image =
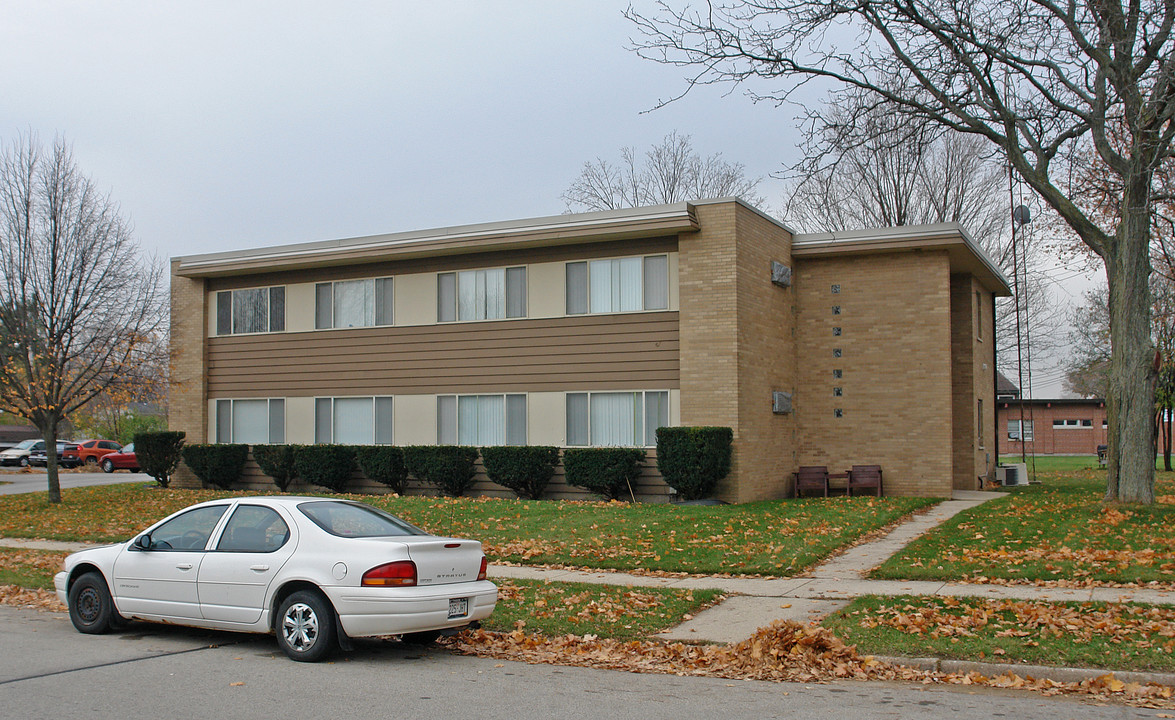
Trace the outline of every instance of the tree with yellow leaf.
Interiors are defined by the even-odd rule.
[[[25,418],[42,431],[48,453],[48,501],[61,501],[56,452],[57,429],[62,420],[104,392],[133,387],[151,379],[143,374],[159,364],[165,315],[162,264],[140,261],[140,250],[117,204],[78,169],[68,145],[60,137],[47,149],[33,135],[19,137],[0,152],[0,410]]]

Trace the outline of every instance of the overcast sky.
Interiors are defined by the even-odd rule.
[[[556,214],[565,211],[560,196],[587,159],[616,157],[622,145],[646,148],[673,130],[693,136],[695,150],[745,164],[749,176],[769,176],[797,158],[794,109],[752,103],[738,90],[705,88],[662,110],[647,110],[683,89],[683,71],[643,61],[626,48],[635,29],[620,15],[629,2],[608,0],[521,2],[216,2],[37,2],[7,3],[0,25],[0,138],[32,130],[47,142],[60,133],[72,144],[78,164],[119,202],[144,248],[162,257]],[[772,213],[781,205],[781,182],[768,178],[760,188]]]

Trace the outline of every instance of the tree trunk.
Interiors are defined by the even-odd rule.
[[[46,419],[45,427],[41,428],[44,440],[47,460],[48,494],[48,503],[61,503],[61,495],[56,453],[57,437],[57,420],[54,416]]]
[[[1146,200],[1150,184],[1149,174],[1127,181],[1123,198],[1121,223],[1104,256],[1109,292],[1110,329],[1112,349],[1107,403],[1109,451],[1105,500],[1150,504],[1154,502],[1155,445],[1154,422],[1155,349],[1151,339],[1151,310],[1149,242],[1150,225]]]

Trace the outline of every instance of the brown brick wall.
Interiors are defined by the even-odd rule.
[[[205,442],[207,437],[207,413],[205,363],[206,359],[206,317],[205,280],[182,277],[175,274],[178,263],[172,260],[171,289],[170,366],[168,409],[169,429],[185,431],[188,442]],[[199,482],[182,463],[176,474],[175,482],[178,486],[199,487]]]
[[[913,496],[949,496],[952,484],[952,383],[949,258],[944,251],[801,260],[796,265],[797,328],[797,381],[796,409],[798,465],[827,465],[832,472],[841,472],[856,464],[881,464],[886,494]],[[832,293],[832,285],[839,285],[840,293]],[[842,378],[834,378],[834,370],[841,370]],[[834,357],[834,349],[841,349],[841,358]]]
[[[971,275],[952,275],[951,282],[952,381],[953,429],[953,488],[967,490],[979,488],[979,476],[990,477],[995,463],[994,371],[993,326],[991,296]]]
[[[792,420],[771,414],[771,390],[792,388],[793,382],[790,309],[792,292],[770,283],[770,261],[790,262],[790,235],[780,227],[738,203],[703,204],[696,207],[701,231],[679,236],[680,356],[681,423],[688,426],[710,425],[727,426],[734,430],[735,450],[731,472],[719,488],[719,498],[738,503],[785,495],[791,466]]]
[[[1056,454],[1095,455],[1099,444],[1107,444],[1107,429],[1102,425],[1106,418],[1106,409],[1103,401],[1095,400],[1079,403],[1052,403],[1046,399],[1024,404],[1024,421],[1033,422],[1034,441],[1026,443],[1025,452],[1041,455]],[[1002,459],[1006,461],[1017,461],[1021,452],[1021,443],[1008,438],[1008,420],[1021,420],[1020,406],[1016,400],[1000,400],[998,404],[998,418],[999,448]],[[1091,427],[1054,427],[1055,420],[1091,420]]]

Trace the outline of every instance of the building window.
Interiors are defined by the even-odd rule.
[[[976,331],[976,336],[978,340],[982,341],[983,337],[983,323],[982,300],[982,295],[979,291],[975,291],[975,303],[976,311],[975,315]]]
[[[839,348],[834,348],[832,352],[834,358],[838,358],[842,357],[842,350]]]
[[[275,332],[285,331],[285,286],[222,291],[217,293],[217,335]]]
[[[514,267],[443,273],[438,274],[438,297],[437,316],[438,322],[471,321],[479,320],[527,317],[526,267]]]
[[[438,444],[447,445],[482,446],[527,445],[527,403],[525,394],[458,395],[437,396],[437,432]]]
[[[984,424],[983,401],[984,400],[980,399],[977,402],[977,437],[978,447],[983,448],[984,446]]]
[[[840,369],[834,369],[832,371],[834,379],[842,379],[843,375],[843,371]]]
[[[315,328],[319,329],[384,326],[393,324],[393,278],[377,278],[321,283],[316,284],[316,313]]]
[[[356,445],[389,444],[393,443],[393,397],[321,397],[315,399],[315,444],[343,444]]]
[[[832,329],[834,337],[835,336],[841,336],[842,334],[842,328],[840,327],[833,327]]]
[[[1092,428],[1092,420],[1064,419],[1053,420],[1053,429],[1074,429],[1082,427]]]
[[[834,409],[834,417],[837,418],[842,418],[843,416],[843,409],[839,408],[835,408],[837,409]]]
[[[831,285],[831,293],[834,294],[839,294],[841,291],[841,286],[838,284],[835,284]]]
[[[283,399],[221,399],[216,401],[216,443],[263,444],[281,444],[285,442],[285,416]]]
[[[668,255],[571,262],[566,264],[566,311],[567,315],[628,312],[668,309]]]
[[[1093,424],[1091,419],[1082,419],[1080,422],[1081,427],[1086,428],[1091,428]]]
[[[1021,441],[1021,421],[1017,420],[1009,420],[1007,426],[1008,440]],[[1034,440],[1034,421],[1026,420],[1023,423],[1023,442],[1031,442]]]
[[[669,425],[668,391],[632,392],[567,393],[567,445],[572,446],[619,446],[652,447],[656,445],[656,428]]]
[[[833,390],[833,396],[838,397],[844,396],[843,395],[843,389],[840,387],[834,387]]]
[[[840,315],[841,313],[841,306],[837,305],[836,306],[832,306],[832,314],[835,315]]]

